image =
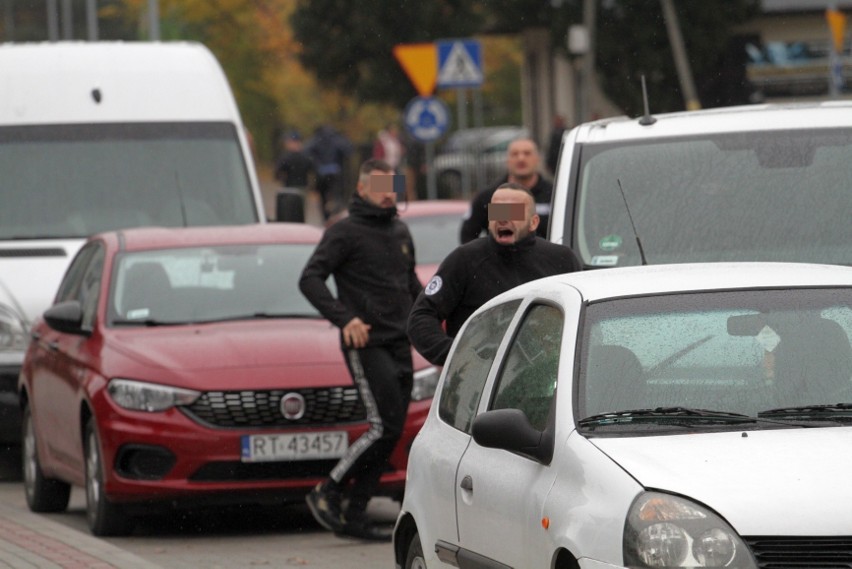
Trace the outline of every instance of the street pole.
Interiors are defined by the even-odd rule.
[[[62,31],[63,39],[68,40],[73,40],[73,13],[71,0],[63,0],[61,5],[62,11],[61,15],[62,17]]]
[[[48,40],[51,42],[57,42],[59,39],[59,28],[58,7],[57,0],[46,0],[47,22]]]
[[[583,66],[580,88],[579,118],[577,122],[586,122],[592,117],[591,108],[592,90],[595,84],[595,70],[596,62],[595,54],[596,36],[595,32],[596,24],[596,10],[597,4],[596,0],[584,0],[583,15],[583,24],[585,28],[587,37],[587,50],[583,57]]]
[[[97,0],[86,0],[87,37],[89,41],[97,41],[99,36],[97,13]]]
[[[686,110],[696,110],[701,108],[697,95],[689,63],[686,55],[686,51],[677,16],[672,0],[661,0],[662,8],[677,71],[680,85],[683,94]]]
[[[159,12],[158,7],[158,0],[148,0],[149,38],[150,41],[159,41],[160,39]]]

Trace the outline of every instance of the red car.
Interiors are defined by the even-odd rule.
[[[424,285],[430,280],[447,254],[460,244],[460,227],[463,217],[470,209],[470,202],[465,200],[423,200],[417,201],[398,203],[399,217],[408,225],[414,241],[417,265],[416,270],[419,278]]]
[[[91,238],[71,263],[53,304],[35,324],[19,381],[23,415],[23,463],[26,498],[31,511],[62,511],[67,507],[71,485],[86,487],[88,524],[95,535],[121,535],[132,531],[134,515],[158,507],[301,501],[309,489],[326,476],[347,447],[368,429],[365,408],[344,364],[337,329],[320,317],[296,287],[300,272],[322,234],[320,229],[302,224],[269,224],[252,226],[179,229],[147,228],[104,233]],[[408,450],[428,411],[439,370],[418,356],[408,424],[382,480],[381,493],[399,499],[403,496]]]

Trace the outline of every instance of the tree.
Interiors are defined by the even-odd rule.
[[[428,2],[411,0],[372,0],[368,12],[363,4],[340,0],[300,0],[291,20],[295,35],[302,45],[301,61],[324,83],[356,94],[357,99],[402,103],[414,94],[392,57],[391,48],[398,43],[430,42],[438,38],[490,33],[516,33],[527,27],[547,27],[550,31],[554,49],[566,52],[565,39],[569,25],[582,22],[582,0],[433,0]],[[642,110],[640,76],[645,73],[654,112],[682,109],[683,105],[660,4],[646,0],[604,0],[598,9],[597,52],[598,69],[604,91],[618,105],[634,115]],[[744,21],[757,10],[757,0],[683,0],[676,5],[693,73],[697,79],[699,94],[708,106],[732,103],[733,95],[715,80],[726,71],[722,67],[730,58],[729,48],[733,25]]]
[[[393,46],[402,43],[432,42],[437,38],[466,37],[483,27],[483,15],[480,3],[462,0],[372,0],[368,3],[353,2],[349,0],[300,0],[291,19],[295,37],[303,46],[300,58],[305,67],[315,73],[320,82],[350,94],[358,100],[388,102],[400,107],[417,94],[391,53]]]

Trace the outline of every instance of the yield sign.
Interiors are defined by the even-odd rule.
[[[424,97],[429,96],[434,92],[437,83],[438,65],[437,49],[434,43],[424,43],[422,44],[398,44],[393,47],[392,53],[400,64],[419,94]]]

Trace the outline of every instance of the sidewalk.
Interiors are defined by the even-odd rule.
[[[158,569],[159,567],[139,557],[91,536],[61,525],[37,514],[0,502],[0,568],[21,569],[89,569]]]

